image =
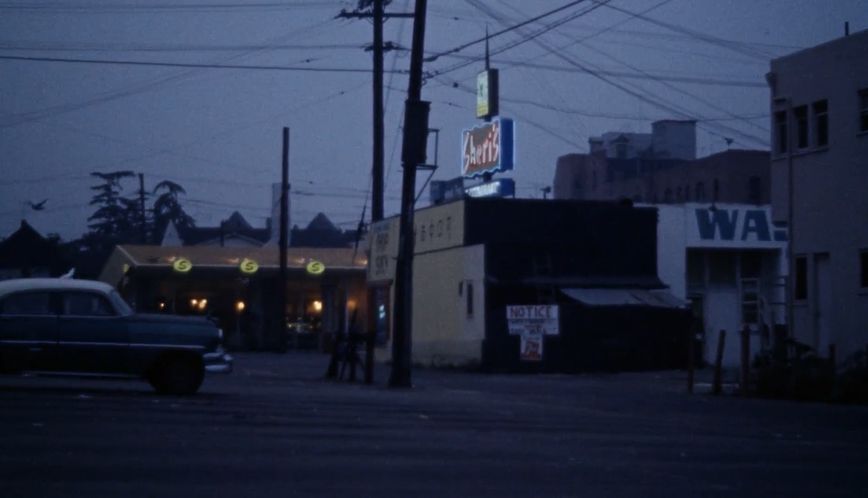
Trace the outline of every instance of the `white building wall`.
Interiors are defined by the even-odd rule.
[[[860,131],[859,90],[868,88],[868,31],[862,31],[828,43],[773,60],[769,75],[772,113],[807,105],[809,110],[809,147],[788,150],[772,157],[773,197],[776,218],[785,221],[788,214],[788,188],[792,186],[793,208],[792,233],[793,255],[807,259],[807,299],[793,301],[793,337],[816,348],[821,355],[827,355],[827,344],[835,344],[839,360],[868,345],[868,289],[860,286],[859,251],[868,249],[868,132]],[[828,101],[828,146],[816,145],[816,130],[813,124],[811,106],[822,99]],[[794,121],[791,113],[789,125],[793,130]],[[791,166],[793,171],[792,180],[787,177]],[[778,139],[773,129],[772,144]],[[823,294],[823,282],[829,285]]]
[[[718,204],[712,212],[709,204],[690,203],[678,205],[658,205],[658,276],[677,298],[701,301],[703,322],[704,358],[709,363],[715,359],[720,331],[727,330],[722,364],[729,369],[740,365],[740,335],[743,319],[741,306],[743,293],[741,260],[746,251],[761,256],[760,290],[766,308],[762,320],[769,325],[767,333],[771,334],[772,324],[785,322],[785,316],[780,306],[775,307],[771,304],[781,302],[782,289],[776,286],[786,268],[784,256],[786,245],[785,234],[771,223],[771,210],[769,206],[730,204]],[[699,282],[688,283],[688,251],[699,260],[701,275]],[[762,345],[762,327],[755,327],[751,339],[751,351],[754,355]]]

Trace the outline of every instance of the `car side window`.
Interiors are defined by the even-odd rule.
[[[45,316],[54,314],[51,305],[51,295],[47,292],[20,292],[8,296],[0,302],[0,315],[28,315]]]
[[[63,297],[63,314],[69,316],[113,316],[116,314],[113,308],[105,297],[95,293],[77,292],[65,293]]]

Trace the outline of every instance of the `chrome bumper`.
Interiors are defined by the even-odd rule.
[[[204,354],[203,359],[205,370],[210,373],[222,373],[227,374],[232,372],[233,368],[233,357],[221,348],[214,352]]]

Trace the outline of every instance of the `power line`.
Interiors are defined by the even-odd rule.
[[[93,43],[77,41],[64,42],[54,41],[0,41],[0,49],[6,50],[23,51],[80,52],[206,52],[280,50],[301,50],[305,51],[318,50],[356,50],[364,48],[363,44],[241,44],[226,45],[204,44],[139,44],[122,42],[114,43]]]
[[[431,56],[424,58],[425,62],[432,62],[441,56],[455,53],[474,45],[485,42],[486,40],[497,37],[554,14],[570,8],[585,1],[586,0],[575,0],[555,9],[501,30],[485,37],[466,43],[445,51],[437,53]]]
[[[130,96],[139,94],[168,83],[184,79],[195,73],[198,69],[189,69],[166,76],[162,76],[147,82],[125,87],[105,94],[76,103],[60,105],[20,114],[14,116],[15,120],[9,123],[0,125],[0,129],[75,111]],[[313,30],[318,30],[324,26],[333,22],[332,18],[322,22],[299,29],[272,39],[270,43],[282,42]],[[254,50],[219,59],[224,62],[238,59],[262,51]]]
[[[372,69],[356,68],[316,67],[292,66],[258,65],[243,65],[196,63],[180,63],[164,61],[144,61],[74,58],[17,56],[0,55],[0,60],[6,60],[36,62],[72,63],[83,64],[120,65],[166,67],[210,69],[249,70],[284,71],[316,72],[335,73],[370,73]],[[407,71],[397,71],[404,75]]]
[[[597,73],[609,76],[633,79],[649,79],[657,81],[669,81],[702,85],[768,89],[767,83],[758,81],[732,80],[694,76],[681,76],[649,73],[636,71],[630,72],[600,69]],[[497,59],[507,68],[539,69],[548,71],[576,73],[577,69],[573,67],[568,67],[551,64],[546,64],[524,60]],[[448,57],[464,59],[470,63],[478,62],[481,58],[472,56],[450,55]],[[452,70],[443,70],[445,71],[432,73],[439,75],[446,73]],[[578,72],[587,72],[580,69]],[[586,45],[584,47],[594,49]]]
[[[490,51],[489,55],[496,55],[516,47],[527,42],[535,39],[562,25],[585,15],[599,8],[603,4],[595,3],[594,5],[583,11],[571,14],[565,17],[544,26],[544,27],[524,36],[505,45]],[[428,74],[440,75],[448,73],[468,66],[483,59],[485,57],[476,57],[468,61],[450,66],[444,69],[432,71]],[[455,51],[450,51],[446,53],[436,54],[425,60],[434,60],[445,55],[452,55]],[[477,6],[481,11],[484,7]]]
[[[561,51],[552,47],[538,39],[533,40],[552,55],[604,82],[642,101],[666,111],[692,120],[692,112],[680,106],[667,102],[659,97],[655,99],[645,95],[641,89],[632,88],[626,84],[615,81],[606,75],[600,74],[599,70],[588,63],[583,63],[568,56]],[[733,128],[718,123],[714,125],[728,131],[726,132],[737,134],[757,144],[767,147],[766,141]],[[490,16],[491,14],[484,6],[476,5]],[[628,13],[642,19],[642,14]]]
[[[674,32],[683,34],[695,39],[739,53],[743,55],[761,60],[768,61],[769,54],[747,48],[737,42],[720,38],[670,23],[658,20],[647,16],[641,13],[635,13],[621,7],[610,4],[605,4],[608,8],[640,19],[644,21],[667,29]]]
[[[267,11],[298,10],[320,8],[334,8],[334,2],[324,1],[306,1],[294,0],[290,2],[260,2],[243,4],[215,3],[182,4],[172,3],[137,3],[133,4],[103,3],[98,4],[88,3],[48,2],[0,2],[0,10],[25,12],[72,13],[131,13],[164,12],[170,13],[189,12],[200,13],[204,11],[223,12],[235,12],[245,10]]]

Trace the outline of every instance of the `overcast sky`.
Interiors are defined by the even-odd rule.
[[[237,209],[255,226],[264,226],[269,212],[270,184],[280,180],[282,126],[290,127],[291,224],[305,225],[320,211],[345,228],[354,228],[369,200],[371,157],[371,56],[362,49],[371,42],[371,24],[365,20],[334,19],[341,9],[355,7],[352,1],[301,0],[229,2],[222,0],[31,0],[0,3],[0,238],[15,230],[23,216],[43,233],[58,233],[68,241],[86,230],[93,171],[131,170],[145,174],[146,189],[167,178],[187,188],[185,205],[200,226],[214,225]],[[501,70],[501,115],[515,120],[517,147],[515,178],[519,197],[542,197],[540,189],[551,184],[558,155],[587,151],[587,137],[610,131],[650,132],[650,121],[668,118],[697,119],[699,156],[724,150],[729,137],[733,148],[768,149],[768,93],[764,78],[770,59],[840,37],[848,20],[852,32],[868,29],[868,6],[864,0],[612,0],[604,6],[588,0],[490,40],[493,66]],[[440,129],[437,180],[460,175],[460,131],[475,124],[474,75],[483,68],[481,43],[425,64],[430,76],[421,94],[432,103],[430,127]],[[483,37],[486,26],[493,33],[572,2],[565,0],[429,0],[426,50],[431,56]],[[387,53],[386,170],[386,215],[396,214],[400,192],[400,126],[407,85],[408,51]],[[395,18],[386,22],[385,39],[410,49],[412,20]],[[98,64],[93,61],[181,63],[213,67],[176,67],[134,64]],[[394,0],[387,12],[410,12],[413,0]],[[44,211],[33,211],[27,204],[47,199]],[[427,175],[420,171],[419,189]]]

